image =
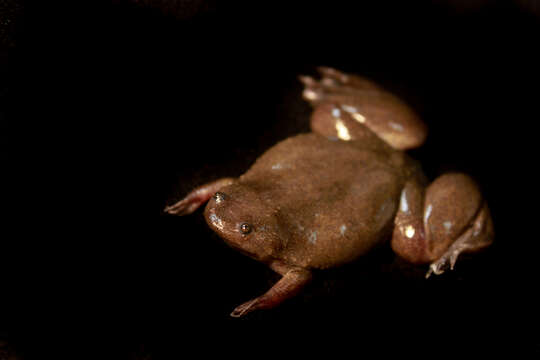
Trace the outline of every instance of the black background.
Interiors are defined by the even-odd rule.
[[[446,352],[466,344],[480,351],[511,349],[512,353],[539,353],[538,330],[527,326],[536,320],[536,207],[536,190],[539,57],[536,52],[540,27],[539,4],[507,1],[423,1],[303,2],[224,3],[199,1],[134,3],[126,1],[28,4],[15,15],[9,41],[2,51],[2,137],[5,147],[5,234],[2,238],[2,319],[0,330],[28,359],[64,354],[76,358],[90,354],[128,358],[147,352],[157,359],[178,358],[199,339],[205,344],[197,351],[243,349],[253,335],[262,344],[254,355],[292,343],[306,349],[332,348],[333,355],[350,346],[360,354],[377,339],[387,344],[376,349],[382,353],[392,350],[396,340],[409,339],[408,345],[397,350],[416,354],[435,338]],[[319,64],[371,77],[406,100],[422,116],[431,131],[424,147],[411,151],[431,178],[451,169],[467,172],[478,181],[492,211],[496,233],[495,244],[484,253],[461,259],[454,272],[424,281],[425,268],[406,265],[384,248],[352,265],[319,273],[304,293],[273,310],[254,313],[240,320],[228,316],[237,305],[267,290],[278,278],[270,270],[226,247],[206,226],[200,210],[186,218],[163,216],[162,207],[183,197],[191,188],[217,178],[241,175],[260,154],[281,139],[309,129],[309,107],[302,99],[297,74],[312,74]],[[318,342],[304,334],[314,332],[323,340]],[[479,341],[483,336],[500,341]],[[248,335],[236,328],[250,328]]]

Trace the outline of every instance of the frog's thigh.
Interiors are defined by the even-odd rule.
[[[347,141],[353,140],[372,141],[377,141],[377,136],[365,126],[352,118],[351,114],[343,110],[339,104],[331,102],[325,102],[316,106],[312,114],[310,123],[312,131],[320,134],[326,137],[336,139]]]
[[[430,272],[442,273],[445,267],[453,267],[459,254],[463,252],[475,252],[488,246],[493,241],[493,226],[487,205],[474,181],[466,175],[457,173],[443,175],[437,179],[424,191],[420,185],[415,183],[408,183],[402,193],[399,209],[395,219],[395,226],[391,244],[394,251],[403,258],[413,263],[431,263]]]

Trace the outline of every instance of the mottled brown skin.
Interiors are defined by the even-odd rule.
[[[430,265],[427,275],[443,273],[447,267],[453,268],[459,253],[477,251],[489,245],[493,238],[493,227],[488,208],[473,180],[466,175],[457,173],[445,174],[429,184],[417,163],[402,151],[421,145],[427,134],[426,127],[411,109],[399,99],[368,80],[327,68],[320,68],[321,81],[304,76],[299,79],[306,85],[303,95],[314,107],[311,122],[312,133],[300,135],[286,139],[264,153],[246,173],[237,179],[225,178],[197,188],[181,201],[165,209],[168,213],[182,215],[190,213],[208,200],[204,214],[208,225],[232,247],[269,266],[283,276],[268,292],[237,307],[231,315],[240,316],[257,309],[271,308],[298,293],[311,278],[311,270],[338,266],[357,259],[388,239],[394,252],[411,263]]]

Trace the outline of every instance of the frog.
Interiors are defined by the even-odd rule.
[[[406,151],[421,146],[427,137],[427,127],[413,108],[395,94],[373,81],[359,75],[346,73],[330,67],[318,67],[316,76],[301,75],[297,78],[303,85],[302,96],[313,108],[310,117],[310,132],[298,134],[283,140],[262,154],[244,174],[236,178],[224,177],[197,187],[181,200],[164,208],[165,213],[180,216],[190,214],[206,203],[204,216],[209,227],[232,248],[266,265],[281,276],[268,291],[236,307],[230,315],[238,318],[253,311],[273,308],[300,293],[312,279],[315,272],[353,262],[380,246],[389,246],[397,256],[413,266],[427,266],[426,279],[453,269],[460,254],[479,252],[493,243],[494,229],[489,208],[477,182],[469,175],[458,172],[443,173],[430,183],[417,160],[416,162]]]

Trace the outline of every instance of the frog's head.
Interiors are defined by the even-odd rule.
[[[263,261],[276,257],[284,245],[281,234],[281,230],[276,212],[262,201],[254,190],[245,185],[233,184],[222,189],[211,198],[206,207],[204,214],[206,221],[211,229],[217,233],[227,244],[245,254],[258,260]]]

